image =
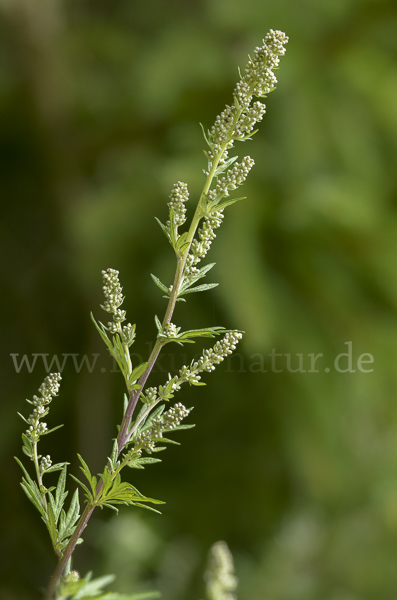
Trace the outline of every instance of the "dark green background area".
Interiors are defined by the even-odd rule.
[[[189,419],[198,427],[174,436],[183,444],[166,450],[161,464],[127,474],[142,493],[167,501],[162,516],[124,508],[118,517],[97,511],[75,556],[78,571],[116,572],[120,591],[160,588],[165,600],[198,600],[203,594],[202,572],[207,550],[215,540],[226,539],[235,555],[242,600],[393,600],[397,593],[397,276],[397,63],[397,6],[392,0],[216,0],[199,1],[75,0],[0,0],[1,340],[1,392],[0,449],[2,461],[0,595],[3,600],[37,599],[55,564],[43,524],[19,487],[20,473],[12,457],[20,452],[21,423],[15,412],[29,413],[24,398],[31,398],[47,373],[40,357],[31,373],[24,367],[17,373],[10,355],[61,354],[100,355],[92,373],[85,367],[77,374],[70,357],[66,362],[60,396],[53,403],[48,426],[64,423],[64,429],[42,440],[42,452],[57,461],[68,460],[77,476],[76,452],[80,452],[94,471],[103,467],[121,414],[123,384],[89,319],[90,311],[103,320],[101,269],[112,267],[120,270],[129,321],[137,323],[138,340],[132,350],[145,359],[155,335],[154,314],[162,315],[166,305],[148,273],[172,283],[173,254],[153,217],[167,220],[167,201],[172,185],[179,180],[189,183],[191,212],[204,182],[204,144],[198,122],[208,128],[228,101],[247,56],[271,28],[284,30],[291,39],[278,72],[279,88],[266,99],[268,113],[253,141],[235,147],[240,157],[249,153],[257,162],[243,190],[248,199],[230,208],[208,259],[218,263],[206,279],[221,286],[178,305],[173,322],[188,328],[221,325],[247,332],[235,358],[204,378],[209,387],[185,389],[176,399],[196,408]],[[160,384],[187,359],[169,347],[149,383]],[[290,373],[285,356],[277,358],[276,373],[269,355],[290,354],[293,369],[302,353],[304,370],[310,370],[310,354],[322,353],[316,373]],[[346,350],[351,341],[354,372],[338,373],[332,364],[336,356]],[[363,352],[374,356],[373,372],[363,373],[356,366]],[[190,357],[202,349],[198,345],[181,350]]]

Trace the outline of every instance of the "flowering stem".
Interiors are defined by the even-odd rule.
[[[181,283],[183,279],[186,262],[190,247],[203,214],[202,207],[202,200],[208,192],[211,186],[219,163],[226,149],[228,142],[225,142],[216,156],[206,180],[189,229],[187,240],[188,246],[183,255],[177,258],[177,265],[172,290],[162,324],[164,328],[171,321],[175,307]],[[145,370],[138,382],[140,389],[131,391],[129,402],[122,421],[117,439],[118,445],[118,453],[120,454],[134,431],[129,429],[132,417],[143,388],[153,368],[164,342],[158,338],[151,353]],[[90,517],[95,508],[95,505],[87,504],[74,532],[52,577],[44,600],[51,600],[55,591],[58,582],[61,577],[67,563],[74,551],[76,544]],[[241,111],[236,114],[235,121],[239,118]],[[233,132],[234,121],[231,130]]]
[[[183,255],[177,257],[177,265],[172,290],[162,324],[163,328],[171,322],[181,284],[183,279],[186,262],[193,239],[200,221],[203,216],[202,207],[202,200],[208,192],[211,186],[218,165],[226,149],[229,140],[221,146],[221,149],[216,156],[211,169],[208,175],[191,223],[186,241],[188,246]],[[151,354],[145,371],[140,378],[138,383],[141,387],[130,395],[129,403],[122,422],[117,440],[120,453],[131,435],[128,431],[134,410],[141,394],[143,388],[153,368],[163,344],[158,338]],[[236,113],[235,118],[231,127],[232,132],[236,123],[241,114],[241,110]]]

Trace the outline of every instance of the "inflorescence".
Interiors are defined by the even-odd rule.
[[[281,31],[270,30],[263,41],[263,45],[255,49],[253,57],[249,59],[245,69],[245,73],[234,89],[234,104],[227,107],[216,119],[206,138],[210,148],[205,153],[208,159],[208,166],[204,173],[208,178],[216,165],[217,169],[228,166],[228,150],[233,147],[235,141],[243,141],[252,137],[256,123],[261,121],[266,111],[265,105],[257,100],[251,104],[254,95],[258,97],[264,97],[275,88],[277,81],[273,71],[279,64],[279,56],[285,55],[285,45],[288,41],[288,37]],[[215,236],[215,229],[220,226],[223,216],[223,208],[204,217],[204,222],[198,232],[199,240],[193,240],[186,262],[185,274],[187,277],[196,275],[198,271],[196,266],[207,253]],[[218,171],[212,173],[218,179],[215,188],[207,192],[207,200],[217,203],[238,187],[243,184],[255,161],[247,155],[240,163],[236,163],[220,178]]]
[[[168,204],[170,211],[173,210],[174,214],[174,221],[177,227],[183,225],[186,220],[186,208],[185,203],[189,200],[189,195],[188,191],[187,184],[179,181],[173,186],[170,196],[170,201]],[[167,222],[167,227],[170,227],[170,221]]]
[[[42,435],[48,434],[48,428],[46,423],[41,421],[49,412],[49,405],[53,398],[58,395],[60,385],[61,377],[60,373],[55,373],[47,376],[39,389],[40,396],[33,395],[33,400],[29,402],[35,406],[32,413],[26,420],[30,427],[26,430],[26,435],[32,443],[37,443]],[[49,455],[46,459],[50,460]]]
[[[211,550],[208,568],[205,577],[207,584],[207,594],[209,600],[236,600],[236,596],[233,592],[236,590],[238,581],[234,573],[234,565],[232,555],[226,543],[222,541],[214,544]]]
[[[105,297],[105,302],[101,307],[107,312],[113,314],[113,321],[108,322],[107,327],[111,333],[119,333],[121,336],[123,341],[129,346],[132,344],[135,338],[135,325],[128,324],[121,327],[121,323],[126,320],[126,311],[119,309],[125,299],[122,293],[122,287],[119,281],[119,271],[110,268],[102,271],[103,281],[103,290]]]
[[[273,71],[279,64],[279,57],[285,54],[285,45],[288,41],[288,37],[281,31],[270,30],[263,41],[263,45],[255,49],[253,57],[249,59],[245,69],[245,73],[236,86],[234,92],[234,105],[226,107],[224,111],[217,117],[213,126],[210,131],[210,150],[207,154],[209,161],[209,169],[219,153],[223,154],[218,164],[224,164],[227,159],[227,150],[232,147],[234,140],[244,140],[252,133],[255,123],[261,121],[266,110],[265,105],[260,102],[255,102],[250,107],[253,96],[264,97],[275,88],[277,81]]]
[[[154,452],[156,442],[162,440],[164,432],[172,430],[179,426],[182,420],[187,417],[190,411],[182,403],[178,403],[152,420],[149,427],[140,432],[136,440],[134,448],[132,452],[136,455],[136,452],[142,449],[149,453]]]
[[[198,361],[193,361],[190,367],[184,366],[182,368],[179,372],[179,377],[175,379],[174,388],[175,390],[179,388],[182,383],[187,382],[193,385],[200,385],[200,381],[201,377],[198,373],[205,372],[211,372],[215,370],[215,365],[219,364],[236,349],[236,345],[242,338],[242,333],[237,331],[236,331],[226,333],[222,340],[219,340],[212,348],[204,350]]]

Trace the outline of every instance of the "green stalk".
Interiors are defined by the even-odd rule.
[[[33,442],[33,449],[34,453],[33,456],[33,460],[35,467],[37,479],[45,508],[47,511],[47,502],[46,495],[42,488],[43,488],[42,477],[38,460],[37,446],[37,442]]]

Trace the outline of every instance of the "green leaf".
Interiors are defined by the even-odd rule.
[[[58,463],[53,465],[47,469],[46,469],[42,472],[45,473],[55,472],[63,469],[65,465],[69,465],[71,463],[65,462],[61,463]]]
[[[150,506],[146,505],[145,505],[139,502],[134,502],[133,505],[144,509],[149,510],[158,514],[162,514],[161,512],[157,510]]]
[[[143,421],[141,426],[139,429],[140,433],[144,431],[150,427],[153,420],[161,415],[165,409],[165,405],[163,404],[159,406],[149,414],[147,418]],[[159,386],[159,392],[161,387],[163,390],[162,386]]]
[[[168,438],[162,437],[160,438],[153,438],[155,442],[169,443],[175,445],[181,445],[180,443],[174,440]]]
[[[30,425],[29,421],[20,413],[18,411],[17,414],[26,424]],[[22,435],[24,435],[23,433]]]
[[[103,473],[99,474],[99,476],[102,480],[103,485],[100,498],[102,499],[106,498],[109,491],[113,486],[114,485],[113,480],[113,476],[111,472],[109,470],[107,466],[106,466]],[[115,481],[116,481],[118,476],[116,476]]]
[[[177,339],[185,342],[192,338],[197,337],[207,337],[212,338],[221,333],[226,333],[226,330],[222,327],[209,327],[211,328],[198,329],[188,330],[178,335]]]
[[[148,457],[135,457],[137,458],[133,458],[128,462],[125,464],[130,468],[141,469],[145,469],[143,465],[149,464],[153,464],[159,462],[163,462],[159,459]]]
[[[39,489],[37,483],[32,480],[25,468],[21,462],[17,457],[14,457],[17,462],[21,468],[25,476],[22,480],[21,486],[29,499],[37,509],[40,513],[43,518],[46,519],[46,512],[42,496]]]
[[[66,477],[67,469],[67,465],[64,465],[61,471],[58,481],[55,494],[55,498],[49,493],[50,504],[52,508],[55,520],[55,524],[57,524],[61,510],[62,510],[64,502],[69,492],[65,492]]]
[[[175,216],[174,209],[172,208],[171,207],[169,212],[170,218],[170,234],[172,245],[175,251],[176,251],[178,236],[177,227],[175,223]]]
[[[111,455],[109,458],[109,460],[111,464],[112,470],[116,470],[117,466],[117,460],[119,451],[118,448],[118,443],[116,438],[114,441],[114,442]]]
[[[145,371],[147,367],[148,363],[144,362],[137,366],[132,372],[129,379],[131,383],[136,382]]]
[[[171,387],[169,383],[164,387],[160,385],[158,389],[158,393],[161,400],[165,400],[168,401],[168,400],[173,398],[174,396],[172,393],[172,384],[171,382]]]
[[[160,226],[162,230],[166,236],[171,245],[172,245],[172,242],[169,230],[169,228],[162,223],[156,216],[155,219]]]
[[[80,508],[78,490],[76,489],[73,495],[67,515],[63,510],[61,511],[59,529],[58,534],[59,542],[69,537],[73,534],[75,527],[76,521],[78,520]]]
[[[247,135],[243,137],[240,137],[234,138],[238,141],[244,141],[251,140],[254,135],[260,130],[258,128]],[[267,96],[262,96],[265,97]]]
[[[193,428],[197,425],[193,424],[185,424],[183,425],[179,425],[175,427],[172,429],[167,429],[163,431],[169,432],[172,431],[185,430]]]
[[[122,594],[114,592],[105,592],[104,589],[116,578],[112,575],[104,576],[96,579],[92,579],[92,573],[88,573],[85,577],[75,581],[67,581],[67,574],[56,597],[56,600],[135,600],[155,600],[160,597],[160,592],[152,591],[130,594]]]
[[[106,332],[106,327],[101,323],[97,323],[92,313],[90,313],[93,322],[101,337],[105,343],[111,355],[116,361],[126,381],[128,376],[128,358],[126,355],[126,351],[120,338],[119,334],[112,336],[112,342],[109,338]]]
[[[225,200],[220,202],[216,205],[215,204],[215,208],[211,209],[211,212],[218,211],[222,210],[228,206],[233,204],[238,201],[246,199],[246,197],[240,197],[238,198]]]
[[[221,174],[225,172],[238,158],[238,156],[234,156],[230,158],[224,163],[224,164],[218,167],[215,171],[214,176],[217,177]]]
[[[113,355],[121,370],[127,383],[129,369],[128,362],[128,357],[126,353],[126,350],[118,334],[117,334],[112,337],[113,343]]]
[[[107,575],[95,579],[88,582],[83,586],[79,589],[79,591],[73,596],[73,600],[79,600],[85,598],[100,598],[94,595],[102,592],[103,588],[107,586],[114,581],[115,577],[114,575]]]
[[[162,462],[161,459],[159,459],[148,457],[140,457],[142,458],[138,458],[137,461],[140,465],[147,464],[152,464],[160,462]]]
[[[143,496],[132,484],[125,482],[121,482],[121,477],[119,473],[111,482],[109,486],[109,477],[105,472],[100,475],[103,480],[104,484],[101,496],[96,504],[101,507],[102,506],[112,504],[130,504],[134,505],[138,502],[148,502],[156,504],[164,504],[161,501]]]
[[[53,432],[63,427],[63,424],[62,424],[53,428],[42,433],[40,433],[40,436],[48,435],[48,434]]]
[[[215,263],[211,263],[201,268],[197,274],[186,277],[183,281],[180,287],[179,294],[190,287],[191,286],[197,281],[201,278],[203,278],[209,271],[211,269],[215,266]]]
[[[34,451],[32,443],[30,439],[23,433],[22,436],[23,445],[22,449],[25,454],[29,457],[32,458],[34,454]]]
[[[169,295],[169,291],[167,287],[153,274],[151,274],[151,276],[153,280],[157,287],[165,293]]]
[[[216,287],[220,284],[216,283],[211,283],[213,284],[204,284],[191,288],[189,288],[184,291],[179,293],[179,296],[197,292],[205,291]]]
[[[206,134],[204,127],[200,122],[199,124],[202,130],[203,136],[207,144],[210,148],[212,148],[212,144],[210,143],[211,137],[211,136],[208,130],[208,137]]]
[[[209,263],[201,268],[199,271],[194,277],[198,279],[206,275],[216,264],[217,263]]]
[[[118,514],[119,512],[118,508],[114,506],[113,505],[106,502],[102,502],[100,506],[101,508],[104,507],[108,508],[112,510]],[[126,504],[125,502],[124,504]]]
[[[96,492],[97,480],[95,476],[92,476],[88,467],[88,466],[83,459],[80,454],[77,454],[78,457],[82,465],[80,468],[84,474],[89,483],[92,490],[92,496],[95,501],[96,498]],[[77,480],[80,483],[79,481]]]
[[[46,523],[54,549],[56,548],[57,541],[58,537],[58,533],[56,525],[57,519],[53,511],[53,506],[50,502],[47,507],[47,518],[45,519]],[[52,498],[52,494],[48,494],[49,497]]]
[[[157,329],[160,334],[163,332],[163,328],[161,323],[156,314],[155,317],[155,321]]]
[[[178,238],[175,249],[177,253],[177,255],[182,256],[187,249],[188,249],[190,245],[190,241],[187,241],[188,236],[188,232],[185,232]]]
[[[94,503],[94,499],[91,493],[84,483],[80,481],[77,477],[72,474],[70,474],[70,475],[74,481],[75,481],[82,487],[85,492],[85,495],[88,503]]]
[[[91,311],[90,315],[93,322],[101,337],[105,343],[113,357],[113,345],[111,341],[109,340],[105,327],[101,322],[98,324],[95,319],[92,312]]]

